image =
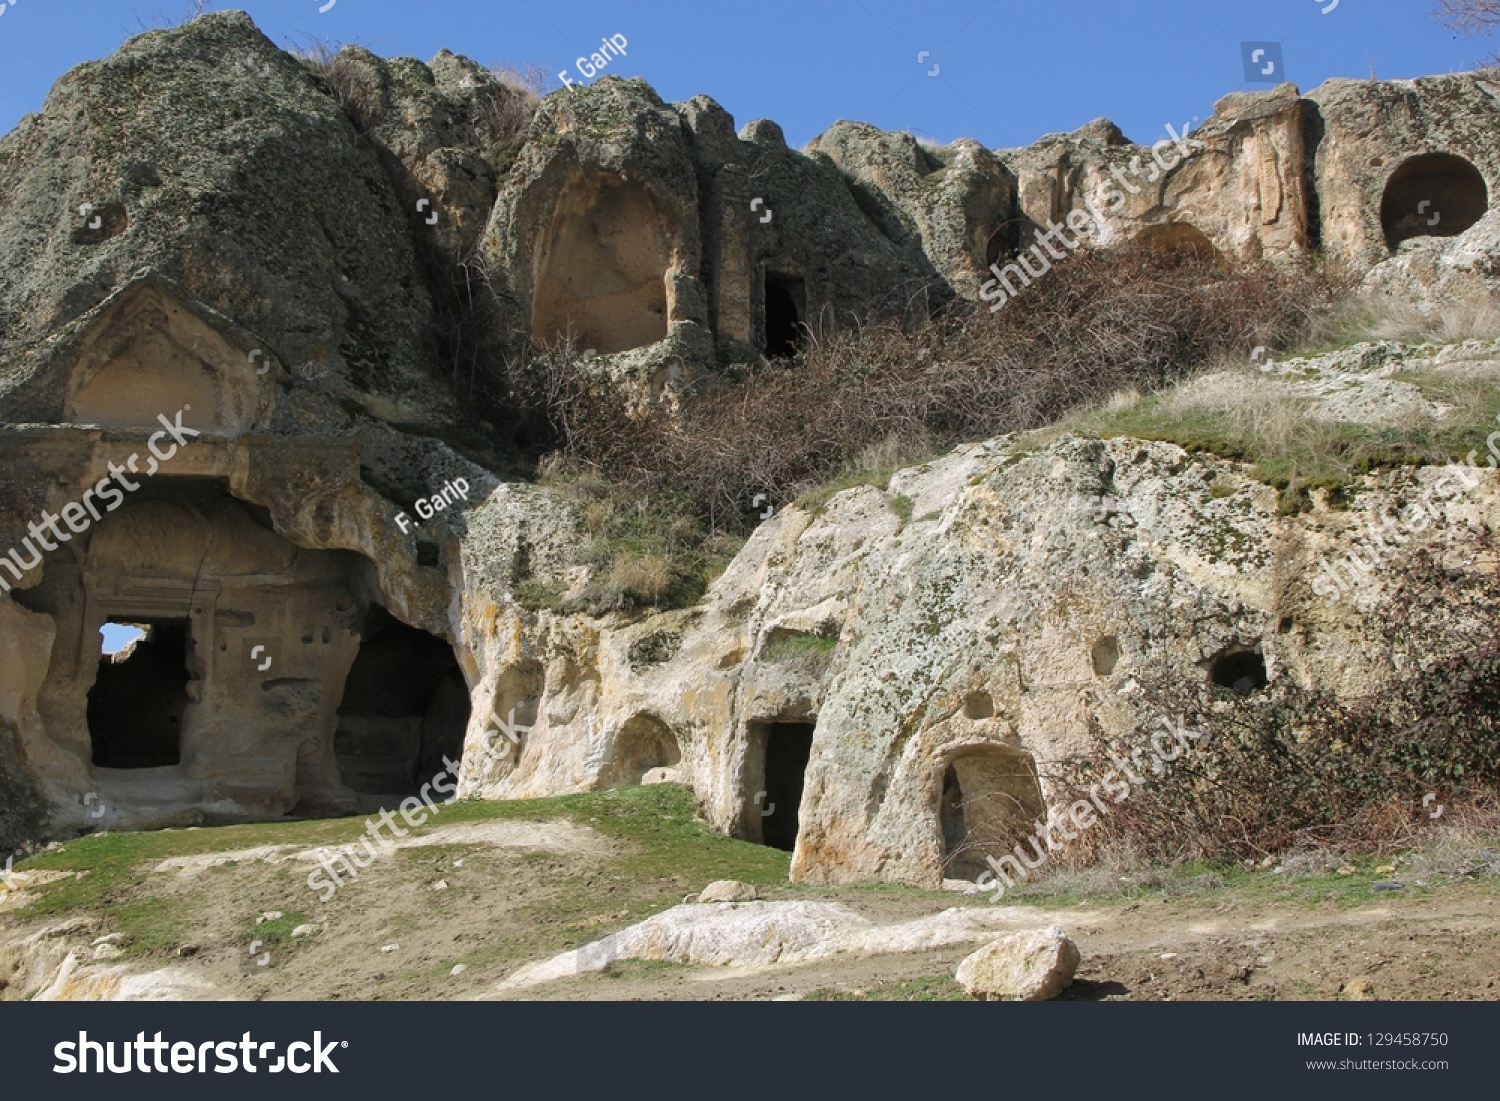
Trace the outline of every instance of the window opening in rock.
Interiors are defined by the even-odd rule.
[[[183,722],[188,699],[190,630],[187,619],[116,619],[101,629],[103,653],[95,682],[87,696],[87,721],[91,739],[92,761],[96,767],[118,769],[169,767],[180,764]]]
[[[1230,689],[1241,695],[1247,695],[1266,686],[1268,682],[1268,675],[1263,655],[1256,649],[1233,648],[1221,652],[1210,661],[1210,679],[1216,685]]]
[[[1091,651],[1091,660],[1094,672],[1097,676],[1106,677],[1113,673],[1121,655],[1118,639],[1112,635],[1099,638],[1094,644]]]
[[[980,721],[993,717],[994,711],[993,701],[990,695],[984,692],[974,692],[966,696],[964,702],[964,712],[967,718],[974,721]]]

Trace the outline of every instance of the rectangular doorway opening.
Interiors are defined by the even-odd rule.
[[[806,334],[807,299],[804,281],[799,278],[768,272],[763,276],[764,332],[765,336],[764,353],[768,358],[791,358],[804,346]]]
[[[760,839],[765,845],[787,851],[794,851],[800,827],[798,815],[803,792],[805,774],[810,758],[815,726],[812,722],[759,722],[749,724],[751,752],[763,763],[762,781],[756,793],[759,797],[750,812],[760,818]]]
[[[180,764],[183,725],[188,698],[190,629],[188,619],[140,619],[114,618],[101,629],[102,651],[97,677],[87,697],[87,720],[91,739],[92,763],[99,768],[130,769],[169,767]]]

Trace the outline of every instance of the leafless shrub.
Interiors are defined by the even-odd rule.
[[[1152,714],[1180,722],[1203,736],[1163,773],[1147,776],[1082,838],[1075,857],[1087,859],[1091,847],[1121,840],[1148,859],[1169,864],[1192,858],[1263,859],[1266,855],[1322,849],[1385,855],[1426,839],[1432,821],[1422,798],[1429,792],[1465,818],[1493,805],[1500,788],[1500,613],[1490,595],[1500,568],[1475,574],[1420,555],[1398,582],[1386,613],[1385,652],[1367,692],[1353,698],[1284,677],[1252,695],[1240,696],[1179,672],[1142,674],[1142,730],[1134,735],[1053,767],[1048,777],[1057,805],[1086,797],[1102,776],[1145,746]],[[1493,562],[1494,537],[1481,534],[1474,545],[1474,560]]]
[[[1486,33],[1500,26],[1500,0],[1438,0],[1438,18],[1453,29],[1466,34],[1479,34]]]
[[[1476,36],[1490,33],[1500,27],[1500,0],[1438,0],[1437,18],[1452,29],[1469,36]],[[1491,63],[1500,63],[1500,50],[1487,59]]]
[[[1282,346],[1292,341],[1332,292],[1314,272],[1288,268],[1241,268],[1143,251],[1120,250],[1074,256],[995,314],[965,307],[913,327],[882,319],[821,325],[793,360],[759,364],[737,380],[688,395],[677,413],[631,410],[620,393],[566,347],[532,354],[510,364],[506,386],[522,413],[523,435],[536,444],[548,437],[570,457],[615,478],[685,494],[715,530],[746,523],[750,498],[759,492],[783,503],[866,462],[910,463],[962,442],[1045,425],[1067,411],[1131,387],[1152,389],[1199,369],[1230,352],[1241,358],[1255,345]]]

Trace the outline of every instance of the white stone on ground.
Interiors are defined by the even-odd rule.
[[[985,1000],[1041,1001],[1053,999],[1071,984],[1080,960],[1080,951],[1062,928],[1052,926],[1042,929],[1012,934],[994,941],[968,956],[959,965],[955,977],[970,997]]]

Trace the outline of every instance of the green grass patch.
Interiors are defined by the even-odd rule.
[[[834,496],[842,492],[862,486],[869,486],[885,492],[895,469],[882,469],[849,474],[809,490],[802,494],[796,501],[797,505],[815,514],[820,513]]]
[[[790,857],[789,853],[714,833],[697,817],[694,795],[684,786],[664,784],[536,800],[498,801],[468,800],[443,806],[415,835],[455,824],[494,821],[570,820],[622,843],[624,852],[580,881],[566,881],[557,895],[523,913],[546,923],[545,947],[573,947],[675,904],[715,879],[736,879],[754,884],[765,894],[787,888]],[[351,844],[365,833],[365,817],[86,836],[22,862],[17,870],[66,872],[74,875],[27,888],[33,900],[15,916],[29,920],[79,914],[107,915],[111,928],[125,934],[121,948],[128,953],[161,955],[194,940],[205,908],[233,882],[226,870],[210,869],[200,880],[207,889],[200,895],[159,896],[152,891],[150,870],[162,860],[281,844],[300,849]],[[531,954],[539,941],[536,928],[501,929],[486,947],[458,962],[470,964]],[[257,937],[269,944],[282,942],[297,925],[311,922],[307,915],[288,912],[276,921],[254,926],[258,912],[244,914],[246,942]],[[613,911],[628,911],[626,918],[582,929],[577,924],[598,916],[603,895]],[[397,859],[423,860],[435,849],[398,851]],[[556,859],[551,853],[521,854],[544,867]]]
[[[1072,417],[1057,429],[1044,431],[1050,437],[1065,429],[1100,438],[1130,437],[1173,443],[1188,451],[1249,464],[1253,478],[1283,491],[1284,508],[1296,507],[1308,489],[1344,490],[1358,478],[1378,470],[1456,461],[1476,450],[1485,455],[1485,441],[1500,417],[1500,386],[1492,379],[1466,379],[1434,372],[1393,375],[1393,380],[1414,384],[1424,396],[1453,410],[1444,420],[1422,420],[1396,425],[1376,425],[1326,420],[1312,416],[1312,401],[1290,397],[1273,382],[1246,375],[1242,396],[1236,398],[1228,388],[1199,404],[1188,387],[1145,396],[1134,402],[1119,402]],[[1232,491],[1215,489],[1214,496],[1227,496]]]
[[[951,974],[944,974],[897,980],[884,980],[865,988],[846,990],[831,988],[819,988],[807,994],[803,1001],[838,1002],[868,1001],[909,1002],[968,1001],[967,996]]]

